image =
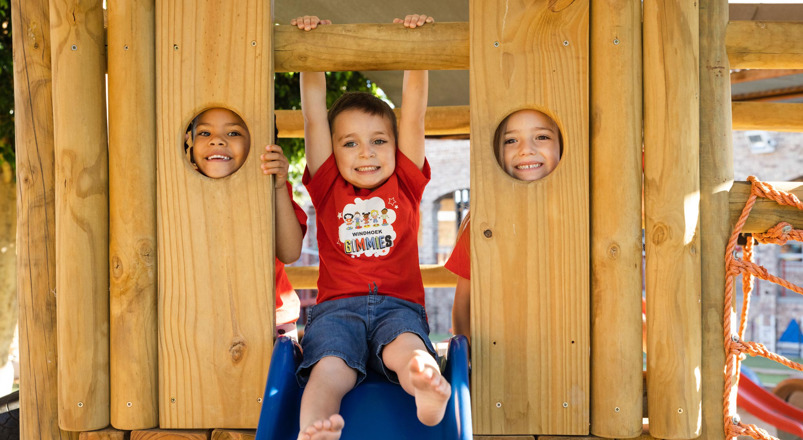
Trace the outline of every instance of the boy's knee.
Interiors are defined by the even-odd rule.
[[[353,373],[356,378],[356,372],[350,367],[347,364],[343,359],[335,356],[326,356],[319,360],[312,368],[312,375],[317,373],[329,375],[338,373],[345,374],[349,372]]]

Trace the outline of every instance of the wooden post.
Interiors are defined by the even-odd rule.
[[[271,3],[257,0],[231,2],[222,0],[170,0],[157,3],[157,109],[158,213],[159,403],[161,428],[256,428],[272,347],[275,317],[274,306],[273,182],[260,171],[259,153],[273,137],[272,22]],[[184,134],[195,115],[211,107],[227,107],[242,117],[251,134],[250,152],[241,169],[222,179],[209,179],[192,168],[184,153]]]
[[[589,290],[588,39],[588,1],[529,3],[475,0],[471,1],[471,84],[472,288],[472,396],[474,432],[480,435],[587,434],[589,425]],[[560,163],[550,175],[536,182],[521,182],[507,175],[496,161],[492,146],[494,131],[504,116],[523,108],[538,108],[553,116],[563,133],[564,151]]]
[[[700,218],[702,285],[702,427],[701,440],[721,440],[725,438],[722,411],[724,387],[723,368],[726,362],[723,338],[723,319],[725,280],[725,253],[732,226],[729,215],[729,193],[734,179],[731,119],[731,89],[728,60],[725,48],[725,35],[728,22],[728,0],[701,0],[700,5],[700,167],[701,214]]]
[[[733,102],[731,108],[732,108],[733,130],[763,130],[772,131],[803,132],[803,106],[799,103],[778,103],[756,102]]]
[[[731,69],[798,69],[803,68],[803,23],[793,22],[738,21],[728,23],[725,42]]]
[[[674,439],[688,439],[698,437],[701,429],[701,343],[699,201],[699,91],[698,68],[699,13],[694,0],[644,2],[644,100],[646,257],[647,315],[648,335],[647,379],[650,432],[655,438]]]
[[[110,173],[110,318],[111,424],[117,428],[126,430],[151,428],[158,425],[158,402],[156,251],[156,130],[155,101],[155,21],[154,0],[115,0],[108,4],[109,161]]]
[[[643,399],[642,372],[642,233],[641,202],[642,162],[641,1],[604,1],[594,2],[591,14],[591,106],[594,116],[591,120],[592,267],[591,366],[591,434],[612,438],[633,438],[641,434]],[[617,386],[610,386],[613,379]]]
[[[59,362],[58,366],[59,424],[64,430],[85,431],[103,428],[109,425],[109,357],[108,184],[108,166],[106,130],[105,47],[102,0],[73,0],[52,3],[50,8],[53,76],[53,99],[56,175],[56,282]]]
[[[29,439],[54,440],[78,439],[78,434],[60,431],[58,424],[57,375],[57,355],[55,245],[55,169],[54,154],[49,5],[47,0],[11,0],[14,53],[15,114],[18,225],[17,276],[19,306],[20,368],[20,438]]]

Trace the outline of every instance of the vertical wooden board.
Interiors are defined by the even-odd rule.
[[[591,175],[591,248],[592,260],[591,335],[591,434],[611,438],[630,438],[638,436],[642,430],[643,389],[642,384],[642,204],[642,156],[641,1],[602,0],[595,2],[591,11]]]
[[[271,3],[257,0],[230,2],[219,0],[174,0],[159,2],[157,12],[157,164],[158,224],[159,390],[160,428],[256,428],[271,353],[274,322],[274,290],[273,201],[272,182],[260,172],[258,154],[273,136],[272,28]],[[249,128],[252,142],[249,156],[240,170],[222,179],[210,179],[193,170],[183,154],[184,131],[195,115],[210,107],[228,107],[241,116]]]
[[[587,434],[589,422],[589,206],[588,171],[588,1],[549,2],[545,1],[515,2],[473,0],[471,4],[471,41],[472,235],[472,318],[473,368],[472,397],[475,433],[482,435],[541,434]],[[496,126],[509,112],[528,107],[540,108],[555,118],[563,134],[564,152],[560,164],[547,178],[527,184],[509,177],[496,162],[491,145]]]
[[[56,176],[56,279],[59,362],[58,366],[59,424],[62,429],[76,431],[100,429],[109,425],[109,352],[108,177],[105,74],[106,66],[102,0],[72,0],[51,3],[50,13],[53,78],[53,99]]]
[[[729,6],[727,0],[701,0],[700,5],[700,171],[701,206],[700,228],[702,288],[702,421],[701,440],[724,440],[723,404],[724,384],[722,373],[726,361],[723,337],[725,277],[725,253],[731,230],[729,210],[729,193],[733,184],[734,174],[731,120],[731,96],[728,57],[725,46],[725,35],[729,20]]]
[[[20,438],[49,440],[54,439],[78,439],[77,433],[60,431],[58,423],[57,376],[57,351],[55,248],[55,163],[53,129],[51,55],[49,4],[47,0],[11,0],[14,54],[15,112],[18,232],[17,253],[17,275],[19,307],[20,367]]]
[[[701,426],[701,318],[700,293],[701,285],[699,219],[700,188],[699,173],[699,78],[698,65],[699,43],[699,13],[696,0],[669,1],[644,2],[644,102],[646,275],[648,341],[647,374],[650,433],[657,438],[686,439],[699,437]]]
[[[158,402],[156,247],[156,130],[155,99],[155,19],[154,0],[117,0],[108,4],[109,163],[110,173],[110,396],[111,424],[120,429],[144,429],[158,426]]]

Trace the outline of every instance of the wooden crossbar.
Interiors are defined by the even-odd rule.
[[[803,23],[797,22],[732,21],[728,25],[726,35],[726,47],[731,69],[798,69],[803,68]]]

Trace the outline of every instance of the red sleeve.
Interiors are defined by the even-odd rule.
[[[461,227],[456,244],[450,256],[445,264],[445,268],[459,276],[466,279],[470,279],[470,231],[469,222],[467,221],[465,226]]]
[[[339,174],[333,153],[318,169],[314,176],[311,176],[308,167],[306,167],[302,178],[302,182],[305,186],[316,208],[319,206],[317,202],[324,200],[338,178]]]
[[[431,178],[431,171],[429,163],[426,159],[421,170],[408,158],[401,151],[397,149],[396,156],[396,173],[400,182],[412,191],[410,192],[415,196],[417,203],[421,201],[424,189]]]

